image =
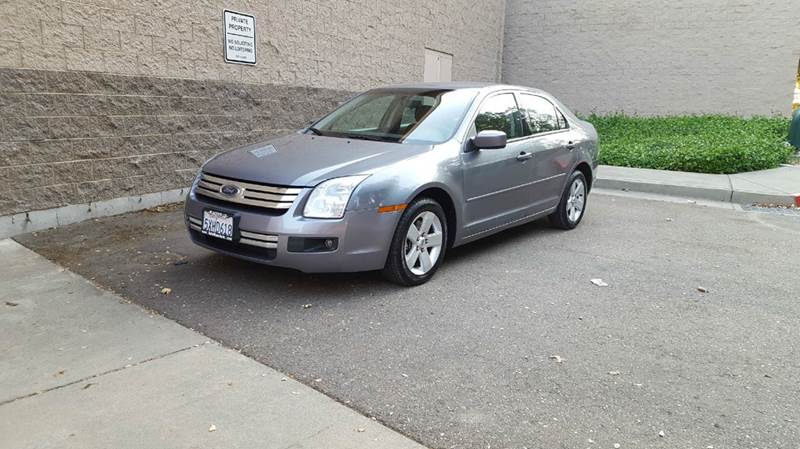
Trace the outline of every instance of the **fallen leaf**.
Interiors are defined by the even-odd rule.
[[[301,307],[304,309],[308,309],[312,307],[312,304],[305,304]]]
[[[180,260],[175,262],[172,264],[175,266],[185,265],[188,264],[188,260]]]
[[[664,436],[665,438],[665,433],[662,429],[660,432],[659,430],[658,436],[663,438]]]
[[[363,428],[359,428],[358,427],[357,432],[361,433],[365,432],[365,429]]]
[[[89,388],[95,384],[93,383],[87,383],[83,388],[82,386],[82,390],[85,390]]]
[[[597,278],[593,279],[591,279],[591,283],[597,286],[602,287],[606,287],[610,284],[608,284],[601,279]]]
[[[62,369],[58,371],[52,376],[55,377],[60,376],[64,374],[66,370],[64,369]]]
[[[550,355],[549,358],[557,363],[563,363],[564,359],[559,355]]]
[[[165,287],[161,289],[161,293],[165,295],[167,295],[171,294],[172,290],[171,288]]]
[[[608,374],[613,376],[617,376],[621,374],[619,371],[609,371]]]
[[[697,289],[698,292],[704,293],[708,293],[708,289],[704,287],[700,286],[698,286]]]
[[[212,424],[212,426],[211,424],[208,430],[210,432],[215,432],[217,430],[216,426]]]
[[[5,304],[6,305],[11,307],[15,307],[19,305],[18,303],[10,301],[6,301]]]

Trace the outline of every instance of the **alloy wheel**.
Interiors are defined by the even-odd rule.
[[[404,255],[407,268],[414,274],[418,276],[426,275],[435,265],[441,254],[443,242],[443,230],[441,221],[437,215],[430,211],[423,211],[412,221],[407,232],[404,247]]]
[[[586,190],[585,185],[582,179],[579,178],[574,180],[570,188],[569,196],[567,202],[567,217],[571,223],[577,222],[580,218],[583,212],[585,204],[585,196]]]

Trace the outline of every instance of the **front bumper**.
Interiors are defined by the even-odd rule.
[[[384,267],[393,234],[399,217],[399,213],[379,213],[375,210],[363,210],[347,211],[342,219],[310,219],[302,216],[302,209],[311,189],[305,189],[286,213],[278,215],[248,207],[216,201],[190,192],[186,199],[184,218],[190,237],[195,244],[224,254],[259,263],[295,269],[305,272],[352,272],[376,270]],[[204,210],[212,210],[238,216],[242,240],[231,242],[207,236],[198,231],[197,220],[202,220]],[[291,252],[288,247],[289,237],[339,239],[336,250],[321,252]]]

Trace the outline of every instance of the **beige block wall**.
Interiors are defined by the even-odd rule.
[[[507,82],[535,86],[549,91],[580,112],[657,114],[718,113],[749,115],[789,115],[800,50],[800,3],[796,0],[676,0],[667,2],[635,0],[508,0],[507,7],[503,79]]]
[[[479,2],[459,0],[394,2],[373,0],[308,1],[304,0],[104,0],[82,1],[34,0],[4,0],[0,5],[0,66],[52,70],[77,70],[132,75],[310,86],[355,91],[388,83],[412,82],[422,80],[425,47],[454,54],[454,80],[495,81],[499,79],[503,37],[504,0],[492,0]],[[257,26],[258,65],[251,67],[223,63],[222,9],[255,15]]]
[[[201,162],[214,153],[241,144],[292,131],[328,111],[353,92],[383,84],[422,81],[425,46],[453,54],[453,77],[457,80],[493,81],[499,79],[505,1],[472,2],[463,0],[397,2],[353,0],[320,1],[286,0],[101,0],[79,1],[37,0],[0,0],[0,216],[186,187]],[[223,8],[256,16],[258,64],[251,66],[223,63]]]

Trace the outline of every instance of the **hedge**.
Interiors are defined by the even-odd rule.
[[[773,168],[787,161],[794,151],[786,142],[790,122],[788,118],[778,117],[758,117],[746,118],[716,115],[694,116],[647,117],[617,115],[602,116],[591,115],[585,119],[596,127],[600,140],[600,163],[610,165],[706,173],[728,174]]]

